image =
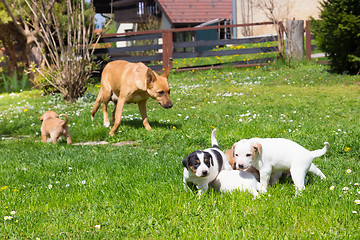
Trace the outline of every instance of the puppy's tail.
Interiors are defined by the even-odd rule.
[[[329,144],[330,143],[326,142],[323,144],[325,145],[323,149],[315,150],[311,152],[314,159],[315,158],[319,157],[325,154],[329,148]]]
[[[65,118],[65,120],[63,124],[62,123],[63,126],[67,125],[69,121],[69,117],[65,114],[60,114],[60,116],[64,116]]]
[[[216,128],[212,131],[211,136],[211,143],[213,148],[219,148],[218,143],[216,139],[216,135],[215,137],[216,133]]]

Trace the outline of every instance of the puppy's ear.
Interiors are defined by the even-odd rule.
[[[232,147],[232,156],[235,157],[235,148],[237,143],[234,143]]]
[[[210,161],[212,166],[214,166],[214,163],[213,158],[214,157],[210,156]]]
[[[258,155],[261,155],[262,151],[262,145],[259,143],[255,142],[253,143],[252,144],[253,149],[254,147],[254,151],[255,155],[257,151]]]
[[[188,166],[189,158],[189,154],[182,162],[183,166],[187,169],[189,169]]]
[[[154,73],[151,68],[148,68],[147,72],[146,73],[146,79],[147,85],[149,85],[154,82],[156,81],[156,77]]]
[[[40,121],[43,121],[44,119],[44,115],[42,115],[40,119]]]

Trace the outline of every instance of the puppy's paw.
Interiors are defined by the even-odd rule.
[[[94,119],[94,116],[91,116],[91,121],[95,120]]]
[[[106,128],[110,127],[110,122],[105,122],[104,125]]]

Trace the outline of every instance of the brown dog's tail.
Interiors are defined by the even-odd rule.
[[[69,117],[65,114],[61,114],[58,116],[64,116],[65,118],[65,120],[63,124],[62,123],[63,126],[67,125],[69,121]]]

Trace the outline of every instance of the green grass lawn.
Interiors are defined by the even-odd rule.
[[[164,110],[152,98],[148,102],[148,115],[153,131],[149,132],[142,126],[140,114],[135,104],[125,105],[122,123],[117,134],[113,138],[108,135],[109,129],[103,127],[101,110],[97,114],[93,123],[89,118],[93,102],[89,99],[99,91],[98,85],[89,86],[88,97],[76,103],[65,103],[56,96],[42,96],[38,90],[0,95],[0,239],[249,239],[359,239],[360,197],[360,148],[360,89],[358,76],[336,75],[330,74],[325,66],[309,63],[292,64],[290,65],[274,64],[267,67],[244,69],[232,69],[172,73],[169,78],[173,108]],[[192,151],[210,147],[210,135],[213,127],[217,127],[217,139],[221,149],[226,150],[242,138],[261,137],[281,137],[290,139],[310,150],[322,148],[325,141],[330,142],[330,148],[326,155],[313,161],[328,178],[324,181],[309,173],[306,178],[308,183],[304,192],[296,197],[291,179],[285,179],[271,188],[257,200],[252,200],[251,193],[237,192],[226,194],[209,191],[199,199],[195,193],[184,191],[182,183],[182,160]],[[64,138],[56,145],[40,142],[40,117],[46,109],[68,114],[70,118],[70,131],[73,143],[92,141],[108,141],[107,145],[87,146],[67,145]],[[136,143],[119,147],[111,144],[124,141],[135,141]]]

